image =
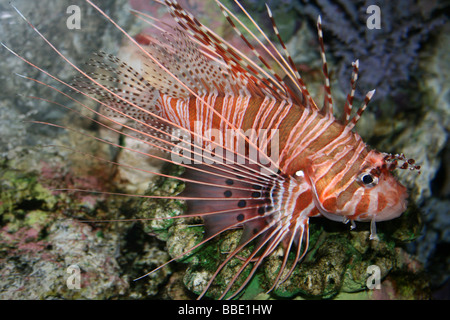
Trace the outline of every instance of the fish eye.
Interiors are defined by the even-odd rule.
[[[373,181],[374,181],[372,176],[369,174],[365,174],[362,178],[362,182],[367,185],[373,183]]]
[[[363,172],[363,173],[359,175],[358,180],[360,182],[365,186],[368,187],[372,187],[376,185],[377,185],[378,181],[378,177],[377,177],[372,174],[368,172]]]

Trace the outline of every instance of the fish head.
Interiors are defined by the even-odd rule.
[[[365,155],[359,166],[351,166],[349,169],[345,168],[345,174],[336,174],[334,179],[325,180],[316,178],[317,174],[311,173],[310,180],[316,206],[322,215],[332,220],[345,222],[349,220],[362,221],[384,221],[393,219],[398,217],[407,209],[407,201],[408,195],[406,187],[401,184],[392,173],[394,167],[390,161],[389,155],[373,150],[369,150]]]

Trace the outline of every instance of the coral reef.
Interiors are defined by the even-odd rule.
[[[20,172],[9,168],[4,163],[0,170],[0,219],[1,223],[0,236],[0,299],[106,299],[122,297],[135,298],[145,298],[158,294],[160,284],[171,274],[169,267],[137,283],[131,281],[168,260],[168,255],[156,246],[153,239],[147,235],[140,229],[128,224],[119,225],[83,223],[79,220],[86,220],[106,214],[105,218],[120,218],[133,203],[128,199],[98,199],[95,204],[89,203],[86,198],[81,198],[62,193],[54,194],[43,185],[35,174]],[[79,288],[71,288],[69,284],[71,272],[69,268],[75,266],[80,269]]]

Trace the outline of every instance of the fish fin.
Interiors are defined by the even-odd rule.
[[[171,148],[168,144],[173,139],[171,134],[174,128],[170,122],[161,117],[163,110],[160,98],[160,87],[156,88],[154,83],[147,81],[142,73],[115,56],[101,52],[96,52],[86,63],[88,69],[85,73],[94,80],[91,80],[84,76],[79,76],[74,79],[73,87],[93,96],[97,96],[102,104],[100,114],[107,118],[120,119],[129,134],[138,139],[149,142],[150,147],[157,148],[164,151],[169,152]]]
[[[169,9],[171,14],[180,27],[187,31],[191,37],[200,43],[205,48],[214,54],[220,62],[224,62],[228,76],[236,83],[234,89],[238,89],[244,87],[254,94],[263,96],[269,93],[277,97],[285,96],[285,91],[283,86],[280,81],[264,72],[261,67],[246,58],[246,55],[227,42],[213,31],[209,29],[199,22],[196,18],[186,11],[175,1],[166,1],[166,4]],[[218,3],[221,9],[224,7]]]
[[[331,92],[330,83],[330,79],[328,71],[328,65],[326,59],[324,44],[321,18],[319,15],[317,22],[318,37],[321,50],[322,65],[322,69],[325,80],[325,85],[324,83],[325,90],[324,103],[321,112],[324,114],[328,114],[329,116],[333,116],[333,102]]]
[[[352,110],[353,106],[353,102],[356,89],[356,83],[358,78],[359,68],[359,60],[357,60],[351,64],[353,68],[351,82],[350,80],[351,89],[350,93],[347,96],[346,102],[344,107],[344,111],[342,115],[341,122],[346,125],[350,120]]]
[[[255,165],[253,171],[248,172],[245,177],[239,174],[243,167],[239,165],[202,165],[193,165],[184,173],[183,178],[188,179],[185,189],[182,193],[181,197],[192,197],[196,199],[187,200],[187,215],[202,216],[204,221],[207,237],[221,232],[227,229],[244,228],[244,233],[240,242],[244,242],[255,235],[254,231],[265,225],[265,221],[275,205],[275,201],[272,195],[274,183],[274,179],[269,179],[265,176],[259,176]],[[207,195],[200,198],[199,195]],[[249,169],[248,165],[244,168]]]

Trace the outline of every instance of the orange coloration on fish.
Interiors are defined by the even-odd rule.
[[[218,268],[200,296],[204,295],[220,271],[234,257],[242,258],[244,263],[221,297],[226,295],[243,269],[252,263],[250,275],[231,297],[240,292],[263,261],[281,244],[284,249],[284,259],[273,288],[287,277],[282,277],[290,250],[295,252],[295,261],[287,276],[308,251],[309,217],[322,216],[339,222],[369,221],[373,224],[371,238],[375,238],[375,222],[396,218],[406,210],[408,192],[391,174],[397,168],[420,169],[402,155],[391,155],[370,149],[353,129],[375,91],[368,92],[362,105],[352,117],[353,98],[360,62],[354,61],[351,88],[341,119],[334,118],[332,100],[320,16],[317,23],[325,83],[325,104],[318,108],[280,37],[269,7],[268,14],[282,49],[278,50],[254,21],[250,20],[265,39],[265,45],[227,8],[216,1],[225,17],[255,57],[247,56],[202,24],[174,1],[166,0],[164,4],[174,19],[175,26],[154,22],[155,34],[131,37],[91,1],[87,1],[127,36],[141,64],[132,66],[112,55],[97,53],[88,63],[95,71],[84,71],[70,62],[54,47],[55,51],[81,74],[74,85],[65,85],[99,103],[106,112],[100,113],[84,105],[99,116],[123,125],[127,133],[122,133],[168,154],[162,160],[186,167],[183,176],[174,178],[185,182],[185,191],[173,198],[187,201],[187,210],[185,216],[202,216],[206,231],[204,240],[189,251],[230,229],[243,228],[242,237],[238,245]],[[255,244],[249,257],[240,257],[240,253],[250,242]],[[151,18],[138,12],[142,20]],[[19,57],[44,73],[42,69]],[[258,50],[251,42],[259,43]],[[250,17],[242,7],[243,13]]]

